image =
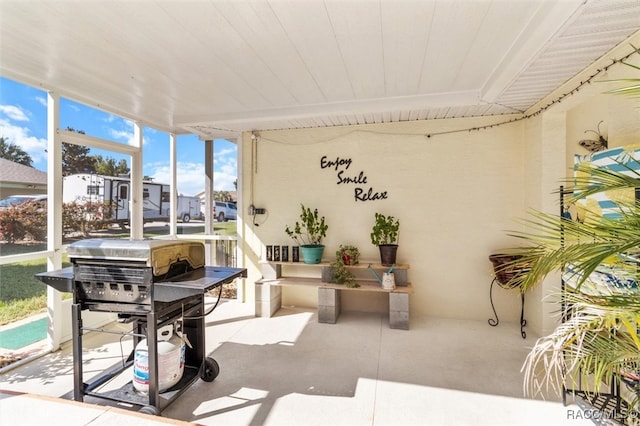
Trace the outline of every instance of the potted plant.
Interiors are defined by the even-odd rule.
[[[355,265],[359,263],[359,259],[360,253],[358,248],[352,245],[340,245],[339,249],[336,253],[336,260],[346,265]]]
[[[344,285],[349,288],[361,287],[355,280],[355,276],[351,271],[346,268],[346,266],[358,264],[360,255],[359,250],[357,247],[350,245],[340,245],[340,249],[336,251],[336,260],[331,265],[333,282]]]
[[[302,203],[301,206],[300,221],[296,221],[295,225],[292,230],[287,224],[285,231],[295,242],[299,244],[304,263],[311,264],[316,264],[321,262],[322,257],[325,247],[322,243],[322,239],[326,236],[328,226],[325,222],[325,216],[320,216],[317,209],[306,208]]]
[[[390,266],[396,263],[396,258],[398,246],[399,220],[392,216],[386,216],[379,213],[375,213],[375,221],[370,235],[372,244],[377,245],[380,251],[381,264],[384,266]]]

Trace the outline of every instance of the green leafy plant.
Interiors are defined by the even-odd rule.
[[[519,252],[530,267],[528,272],[515,278],[525,291],[537,286],[545,276],[555,271],[565,272],[570,266],[573,278],[562,295],[563,321],[552,333],[539,339],[529,354],[524,365],[526,390],[533,395],[543,393],[551,389],[560,392],[560,387],[573,388],[579,383],[586,392],[595,395],[601,383],[609,383],[614,375],[628,375],[637,376],[640,371],[640,301],[637,284],[640,280],[640,271],[637,266],[640,262],[640,205],[632,196],[626,202],[623,198],[617,200],[619,216],[612,218],[587,215],[575,220],[534,211],[531,218],[524,221],[530,231],[515,232],[511,234],[528,243]],[[568,189],[568,205],[575,205],[593,194],[625,190],[633,194],[640,185],[640,176],[627,167],[626,174],[586,164],[579,167],[573,186]],[[623,286],[594,285],[590,277],[604,269],[613,282],[637,283]],[[640,383],[636,378],[635,390],[640,390]]]
[[[528,272],[515,277],[512,284],[521,286],[524,292],[538,285],[546,276],[555,271],[566,272],[568,266],[574,275],[566,277],[570,284],[562,283],[565,290],[561,295],[562,321],[551,334],[539,338],[525,360],[525,389],[532,394],[543,394],[551,389],[561,393],[561,387],[569,389],[580,387],[590,396],[598,395],[601,383],[610,383],[613,377],[620,377],[632,392],[627,398],[629,413],[637,407],[640,400],[640,302],[639,294],[640,272],[640,204],[635,195],[640,183],[640,175],[624,161],[619,161],[621,172],[586,164],[581,165],[565,194],[571,194],[566,201],[569,206],[576,205],[590,196],[601,193],[634,194],[630,197],[617,197],[618,215],[614,219],[584,213],[575,220],[534,211],[532,217],[524,222],[529,231],[511,233],[527,243],[519,261],[528,262]],[[623,87],[606,92],[634,97],[640,95],[640,78],[613,80],[627,84]],[[590,277],[600,269],[604,269],[607,275],[606,285],[594,285]],[[626,66],[639,70],[637,66],[621,61]],[[638,54],[640,49],[632,46]]]
[[[333,279],[336,283],[345,285],[345,287],[352,288],[356,288],[361,286],[355,281],[355,276],[345,265],[354,265],[358,263],[360,254],[357,247],[350,245],[340,245],[340,247],[336,252],[336,260],[331,265],[333,272]]]
[[[375,213],[375,222],[372,228],[372,231],[370,235],[372,244],[375,245],[394,244],[397,242],[399,231],[399,220],[391,216],[386,216],[379,213]]]
[[[317,209],[306,208],[302,203],[301,205],[300,221],[296,221],[295,225],[292,230],[287,224],[285,231],[289,237],[293,239],[297,243],[302,246],[309,245],[322,245],[322,239],[326,237],[328,226],[325,222],[325,216],[320,216]]]
[[[359,249],[355,246],[351,245],[340,245],[338,250],[336,252],[336,261],[340,261],[346,265],[355,265],[359,263],[359,259],[360,255]]]

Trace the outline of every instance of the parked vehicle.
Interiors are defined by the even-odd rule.
[[[18,206],[21,204],[32,201],[41,202],[47,202],[47,194],[38,194],[36,195],[13,195],[0,200],[0,209],[8,208],[14,206]]]
[[[220,222],[224,222],[230,220],[237,220],[237,207],[235,203],[227,202],[216,201],[214,208],[214,218]]]
[[[118,223],[129,223],[130,179],[126,177],[119,177],[91,174],[76,174],[63,177],[63,203],[71,202],[86,203],[92,202],[105,203],[111,203],[113,207],[112,221]],[[143,221],[169,221],[169,214],[170,186],[165,184],[143,181]]]
[[[177,205],[177,217],[183,221],[181,222],[187,223],[194,219],[198,220],[202,220],[204,216],[201,207],[201,201],[199,197],[195,196],[189,196],[179,195]]]

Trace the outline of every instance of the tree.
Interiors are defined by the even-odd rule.
[[[62,144],[62,162],[63,176],[80,173],[95,173],[95,161],[93,157],[89,155],[90,147],[67,143],[63,141]],[[75,132],[81,134],[85,134],[85,132],[81,130],[77,131],[70,127],[66,127],[67,131]]]
[[[216,201],[231,202],[233,201],[231,195],[228,191],[214,191],[213,196],[214,200]]]
[[[95,172],[100,175],[115,176],[129,175],[130,170],[125,159],[121,159],[117,164],[115,159],[111,157],[104,158],[100,155],[97,155],[94,157],[95,161]]]
[[[29,154],[16,145],[12,143],[8,142],[8,139],[4,137],[0,137],[0,157],[26,166],[32,167],[33,161]]]
[[[89,147],[62,142],[62,162],[63,176],[66,176],[79,173],[91,173],[95,172],[95,161],[94,157],[88,155],[90,150]]]

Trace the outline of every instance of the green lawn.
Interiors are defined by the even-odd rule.
[[[47,304],[46,289],[46,285],[41,282],[34,277],[35,274],[46,271],[46,258],[36,260],[4,265],[0,265],[0,325],[15,321],[45,310]],[[65,263],[64,266],[69,266],[69,263]]]

